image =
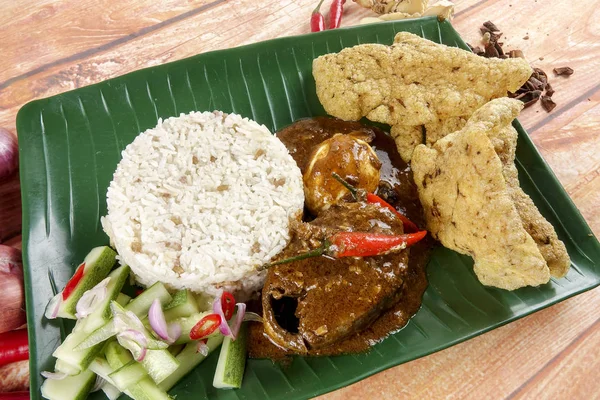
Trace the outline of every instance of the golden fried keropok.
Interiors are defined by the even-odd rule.
[[[432,143],[449,133],[461,128],[473,112],[491,99],[506,96],[508,92],[514,92],[528,79],[533,71],[525,59],[505,59],[483,58],[464,50],[435,43],[410,33],[399,32],[391,46],[376,44],[364,44],[344,49],[338,53],[324,55],[313,60],[313,75],[315,79],[318,97],[328,114],[347,120],[358,120],[363,117],[392,126],[392,132],[404,161],[409,161],[416,146],[421,143]]]
[[[515,157],[518,133],[511,123],[523,108],[523,103],[514,99],[503,98],[491,101],[476,111],[469,120],[469,124],[482,123],[487,127],[486,132],[492,143],[503,165],[503,175],[507,184],[507,188],[522,221],[523,226],[535,241],[550,270],[551,275],[558,278],[565,276],[570,266],[570,259],[563,242],[559,240],[554,228],[541,214],[531,199],[521,188],[519,184],[518,173],[515,163]]]
[[[535,286],[548,282],[550,278],[549,264],[553,266],[552,275],[563,276],[569,264],[564,245],[558,239],[550,224],[544,219],[528,197],[519,187],[514,164],[514,149],[516,142],[507,133],[511,123],[522,107],[517,100],[499,99],[489,103],[473,115],[462,130],[450,134],[439,140],[431,148],[421,144],[415,149],[412,160],[414,177],[425,212],[428,229],[444,246],[473,257],[475,273],[483,284],[510,290],[525,286]]]

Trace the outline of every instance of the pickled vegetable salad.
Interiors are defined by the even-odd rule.
[[[46,378],[41,389],[43,398],[53,400],[84,399],[91,391],[102,390],[109,399],[116,399],[123,393],[134,399],[169,399],[168,391],[182,378],[197,366],[211,353],[223,343],[213,383],[216,388],[240,388],[242,381],[246,357],[247,330],[243,321],[261,318],[251,313],[246,314],[246,304],[236,303],[233,294],[224,292],[214,300],[210,310],[202,309],[196,295],[187,289],[171,294],[160,281],[140,293],[133,299],[122,292],[131,271],[126,265],[113,269],[117,255],[111,248],[104,246],[93,249],[79,266],[62,291],[49,302],[45,315],[49,319],[60,317],[77,320],[75,327],[53,354],[56,358],[55,371],[41,373]]]

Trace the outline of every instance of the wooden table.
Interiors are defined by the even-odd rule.
[[[168,0],[164,1],[148,0],[0,0],[0,31],[2,54],[0,61],[0,126],[15,133],[15,114],[26,102],[114,77],[136,69],[172,61],[210,50],[226,48],[277,37],[308,32],[308,20],[317,0]],[[399,366],[322,397],[328,399],[414,398],[532,398],[600,398],[600,289],[596,289],[439,353]],[[520,120],[596,234],[600,236],[600,49],[600,0],[458,0],[453,25],[471,43],[478,43],[480,23],[491,19],[502,29],[505,47],[522,49],[532,64],[549,72],[558,107],[549,115],[537,105],[524,110]],[[343,26],[355,25],[362,17],[372,14],[348,0]],[[552,77],[552,68],[566,65],[573,67],[576,73],[568,78]]]

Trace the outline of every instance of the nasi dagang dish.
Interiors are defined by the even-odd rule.
[[[514,161],[518,134],[511,124],[522,109],[522,102],[506,97],[524,84],[533,72],[525,59],[485,59],[463,50],[436,44],[409,33],[397,33],[393,45],[364,44],[316,58],[312,64],[317,94],[328,115],[297,121],[276,133],[243,116],[215,111],[195,112],[159,121],[157,126],[142,133],[124,150],[107,193],[108,212],[101,220],[111,245],[92,249],[65,287],[49,303],[45,317],[76,319],[75,328],[55,351],[55,370],[46,372],[42,393],[48,399],[80,399],[96,388],[112,399],[124,393],[135,399],[168,399],[168,390],[218,348],[220,352],[213,384],[219,388],[240,388],[247,356],[284,362],[295,356],[309,357],[363,352],[406,325],[419,308],[427,285],[426,268],[432,248],[440,245],[474,258],[474,271],[481,284],[508,290],[541,285],[566,274],[571,264],[564,245],[520,185]],[[357,121],[365,120],[390,125],[390,132]],[[137,290],[128,291],[132,277]]]

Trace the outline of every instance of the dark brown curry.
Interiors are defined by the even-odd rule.
[[[270,269],[263,290],[263,305],[277,323],[269,324],[271,337],[284,344],[286,349],[276,345],[266,335],[262,324],[252,323],[250,330],[249,357],[280,359],[292,354],[331,355],[366,351],[370,346],[403,327],[420,306],[422,295],[427,285],[425,270],[431,243],[425,240],[399,253],[376,257],[331,259],[319,257],[276,266]],[[386,200],[419,226],[424,226],[422,211],[409,166],[401,160],[392,138],[381,130],[354,122],[346,122],[331,118],[320,117],[299,121],[280,131],[277,135],[286,146],[304,174],[311,155],[316,146],[338,133],[349,134],[369,143],[381,161],[380,178],[377,194]],[[339,229],[385,233],[402,233],[402,223],[387,210],[348,198],[349,202],[332,207],[315,218],[309,228],[298,227],[293,243],[309,243],[313,238],[308,236]]]

